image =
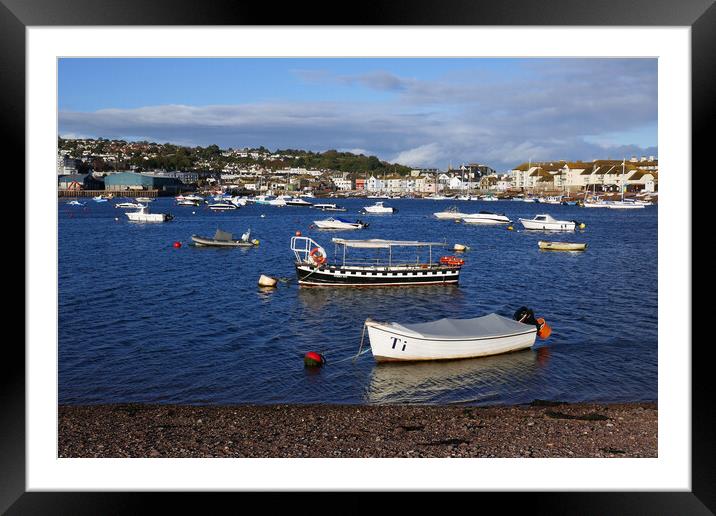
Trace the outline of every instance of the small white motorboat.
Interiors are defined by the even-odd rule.
[[[437,218],[443,220],[458,220],[471,215],[471,214],[460,212],[457,207],[454,206],[442,212],[436,212],[432,214]]]
[[[512,222],[508,217],[503,214],[497,214],[486,211],[480,211],[479,213],[467,215],[461,219],[463,223],[470,224],[494,225],[501,224],[508,224]]]
[[[148,197],[137,197],[135,200],[140,203],[144,203],[145,204],[153,201],[153,199]]]
[[[383,201],[377,201],[374,205],[365,207],[363,209],[364,212],[374,214],[395,213],[393,212],[398,211],[392,207],[385,206]]]
[[[158,213],[150,213],[148,206],[142,206],[138,211],[125,213],[129,220],[139,222],[163,222],[168,221],[173,219],[173,216],[170,214]]]
[[[208,205],[208,208],[214,211],[223,211],[234,210],[239,209],[237,205],[227,202],[219,202],[213,203]]]
[[[347,211],[346,208],[337,205],[333,203],[318,203],[313,205],[313,208],[323,211],[328,211],[343,212]]]
[[[519,218],[519,220],[525,229],[532,230],[568,231],[574,231],[578,224],[577,221],[568,221],[555,219],[547,214],[538,214],[532,219],[527,219]]]
[[[413,324],[405,324],[394,322],[383,323],[369,319],[365,321],[373,356],[377,362],[397,361],[453,360],[487,356],[511,352],[532,347],[538,334],[545,339],[552,331],[543,319],[535,319],[531,310],[523,307],[511,319],[494,313],[485,316],[468,319],[442,319],[430,322]]]
[[[138,209],[143,207],[144,205],[140,203],[126,202],[121,202],[123,203],[119,203],[115,204],[115,208],[121,208],[128,209],[126,208],[134,209]]]
[[[195,207],[200,205],[201,203],[198,201],[186,199],[182,199],[182,200],[177,201],[177,206],[190,206]]]
[[[313,204],[299,197],[294,197],[296,198],[292,198],[285,201],[287,206],[302,207],[309,207]]]
[[[100,202],[108,202],[108,199],[100,195],[101,196],[96,196],[92,198],[92,200],[99,203]]]
[[[73,200],[68,202],[65,204],[72,206],[83,206],[86,204],[75,200]]]
[[[353,222],[340,218],[331,217],[324,220],[319,220],[313,221],[317,228],[322,229],[342,230],[361,229],[368,227],[368,224],[358,220]]]
[[[630,200],[623,200],[619,201],[615,201],[608,203],[606,207],[610,209],[641,209],[645,208],[645,204],[640,203]]]
[[[278,197],[269,201],[266,203],[272,206],[283,207],[289,205],[284,197]]]

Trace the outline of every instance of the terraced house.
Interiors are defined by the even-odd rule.
[[[591,162],[577,161],[563,161],[524,163],[516,167],[510,172],[512,179],[512,187],[523,190],[577,192],[586,190],[607,191],[620,191],[623,185],[627,191],[648,191],[653,192],[658,190],[658,161],[652,157],[648,159],[643,157],[639,161],[635,158],[625,162],[621,160],[595,160]]]

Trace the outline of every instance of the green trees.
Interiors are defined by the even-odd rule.
[[[395,174],[406,175],[410,173],[410,168],[402,165],[385,162],[374,156],[357,155],[349,152],[341,152],[335,149],[318,152],[295,149],[276,150],[273,154],[280,156],[275,158],[251,157],[243,157],[233,153],[223,154],[222,149],[217,145],[190,147],[175,145],[170,143],[140,142],[130,142],[104,139],[86,140],[71,140],[58,138],[58,150],[66,151],[74,157],[88,150],[93,154],[116,153],[119,159],[142,170],[162,169],[169,170],[220,171],[227,165],[246,167],[257,165],[273,170],[290,167],[347,172],[354,174],[369,172],[375,174]],[[270,150],[262,146],[248,150],[264,155],[272,154]],[[110,164],[97,162],[98,168],[105,168]]]

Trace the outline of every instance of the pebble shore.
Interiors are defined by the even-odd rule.
[[[417,457],[657,457],[657,403],[605,404],[564,404],[537,400],[530,405],[488,407],[399,405],[365,406],[317,405],[251,405],[229,406],[143,405],[127,404],[59,407],[59,457],[252,457],[256,458]]]

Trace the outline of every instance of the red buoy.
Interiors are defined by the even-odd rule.
[[[173,244],[173,247],[176,248],[180,248],[182,246],[181,242],[177,241],[176,240]]]
[[[300,237],[302,235],[301,231],[296,231],[295,236]]]
[[[304,356],[304,365],[308,367],[321,367],[326,363],[325,358],[322,354],[315,352],[307,352]]]

